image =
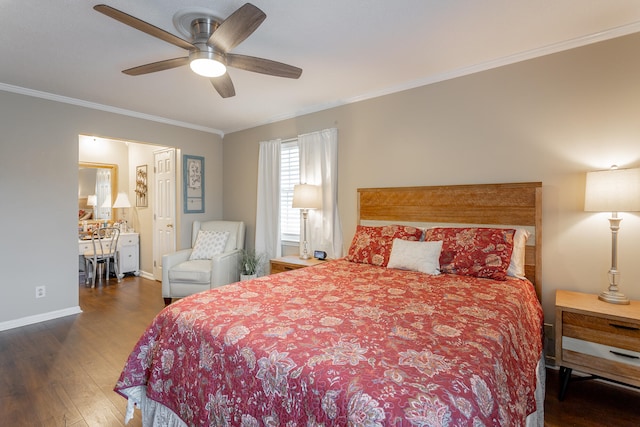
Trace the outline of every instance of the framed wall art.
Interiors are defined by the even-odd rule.
[[[184,209],[184,213],[204,213],[204,157],[199,156],[183,155],[183,179]]]
[[[148,198],[147,175],[147,165],[141,165],[136,167],[136,186],[135,190],[136,196],[136,207],[148,207]]]

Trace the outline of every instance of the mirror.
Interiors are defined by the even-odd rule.
[[[118,166],[114,164],[103,164],[99,163],[79,162],[78,198],[79,218],[80,221],[87,220],[111,220],[114,216],[112,205],[117,194],[117,184],[118,180],[117,171]]]

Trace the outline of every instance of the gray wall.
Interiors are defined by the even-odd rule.
[[[258,142],[279,137],[285,138],[333,126],[339,128],[339,210],[344,228],[345,250],[350,243],[356,224],[356,188],[370,187],[543,181],[543,300],[546,322],[553,322],[555,289],[568,289],[596,293],[607,286],[607,271],[610,266],[611,235],[606,215],[583,212],[585,172],[615,165],[640,168],[640,33],[435,84],[226,135],[224,139],[224,217],[245,220],[248,225],[247,243],[254,245]],[[622,289],[630,297],[640,300],[640,215],[624,214],[619,239],[619,267],[622,273]]]
[[[0,91],[0,222],[3,226],[3,237],[0,241],[0,294],[0,329],[54,317],[77,310],[78,304],[77,240],[78,136],[84,134],[138,141],[180,148],[184,153],[205,156],[206,214],[183,215],[178,226],[178,247],[189,247],[189,234],[193,219],[222,218],[222,141],[218,135],[22,95]],[[35,286],[46,285],[46,298],[35,299]]]

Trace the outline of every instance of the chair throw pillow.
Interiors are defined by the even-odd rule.
[[[214,255],[222,253],[225,247],[230,234],[229,231],[210,231],[200,230],[198,233],[195,244],[189,259],[190,260],[212,259]]]

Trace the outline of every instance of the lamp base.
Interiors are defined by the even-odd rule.
[[[301,259],[306,260],[311,259],[311,257],[308,253],[304,253],[298,257]]]
[[[626,296],[620,292],[607,290],[609,291],[604,291],[599,294],[598,299],[605,302],[613,304],[626,305],[630,304],[630,300]]]

